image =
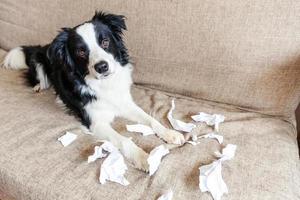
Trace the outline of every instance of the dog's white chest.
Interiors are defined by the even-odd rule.
[[[103,114],[106,117],[104,118],[112,120],[116,116],[120,115],[122,109],[126,109],[126,105],[130,102],[132,102],[132,98],[130,92],[130,87],[132,83],[131,74],[131,68],[126,66],[118,69],[112,76],[105,79],[99,80],[92,79],[86,81],[89,86],[95,93],[97,100],[90,103],[85,106],[85,108],[88,113],[92,118],[96,117],[99,118],[103,118]]]

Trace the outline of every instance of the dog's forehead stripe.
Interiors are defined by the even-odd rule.
[[[76,29],[77,34],[81,36],[83,39],[85,43],[86,43],[90,50],[94,49],[98,44],[96,40],[96,34],[94,29],[94,25],[91,23],[86,23],[80,26]]]

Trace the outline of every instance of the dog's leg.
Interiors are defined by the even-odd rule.
[[[168,143],[179,144],[183,144],[185,141],[184,136],[180,133],[174,130],[168,129],[166,128],[160,123],[155,119],[142,110],[142,109],[133,102],[129,103],[123,111],[124,111],[122,117],[124,117],[132,121],[135,121],[152,127],[152,128],[157,135]]]
[[[147,161],[148,155],[145,151],[136,145],[131,139],[121,135],[112,128],[109,123],[105,123],[97,122],[91,127],[91,131],[100,139],[109,141],[121,151],[126,158],[130,160],[134,164],[136,168],[146,171],[148,171],[149,166],[148,165]]]

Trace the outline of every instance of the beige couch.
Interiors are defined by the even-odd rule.
[[[225,162],[222,173],[229,188],[229,194],[222,199],[241,199],[245,200],[264,199],[300,199],[300,165],[298,153],[295,110],[300,100],[300,2],[292,0],[281,1],[267,0],[247,0],[215,1],[193,0],[189,1],[175,0],[156,0],[102,1],[84,0],[80,1],[0,0],[0,54],[2,59],[7,50],[19,45],[46,44],[55,36],[60,27],[73,26],[91,18],[96,9],[127,15],[128,30],[125,35],[127,45],[135,65],[133,95],[138,104],[148,112],[152,112],[163,123],[167,126],[166,114],[170,107],[171,98],[176,97],[175,117],[187,121],[191,120],[190,115],[200,111],[222,114],[227,118],[220,128],[226,144],[230,143],[238,145],[235,159]],[[23,200],[64,200],[133,199],[154,200],[167,189],[173,188],[175,200],[188,199],[213,199],[208,193],[201,193],[198,186],[199,167],[215,160],[214,152],[223,148],[216,141],[204,138],[198,146],[186,145],[172,150],[170,155],[164,158],[157,173],[152,177],[130,166],[126,176],[131,184],[126,187],[111,182],[101,186],[98,181],[99,169],[103,160],[87,165],[86,159],[97,139],[78,131],[79,123],[55,104],[55,97],[51,89],[40,93],[33,92],[31,88],[25,86],[21,71],[0,69],[0,191],[8,198]],[[126,121],[120,119],[114,124],[117,130],[132,137],[134,141],[148,151],[163,142],[154,136],[143,137],[136,134],[128,134],[125,130]],[[69,129],[74,129],[79,135],[78,139],[70,146],[63,148],[56,139]],[[201,124],[194,131],[198,134],[208,133],[213,130]]]

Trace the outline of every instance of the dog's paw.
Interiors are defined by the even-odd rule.
[[[184,144],[185,140],[184,135],[174,130],[168,129],[167,128],[163,135],[161,135],[161,138],[168,143],[176,144],[180,145]]]
[[[41,91],[41,87],[40,84],[36,84],[33,88],[33,91],[38,93],[39,92]]]
[[[147,172],[149,171],[149,165],[147,161],[147,160],[149,156],[149,154],[145,152],[145,151],[140,148],[139,148],[134,155],[133,160],[132,160],[135,167],[136,168],[144,171]]]
[[[129,139],[122,141],[122,146],[121,150],[124,155],[134,166],[136,168],[144,171],[147,172],[149,171],[149,166],[147,160],[149,156],[149,154],[145,152],[142,148],[138,147],[134,142]]]

